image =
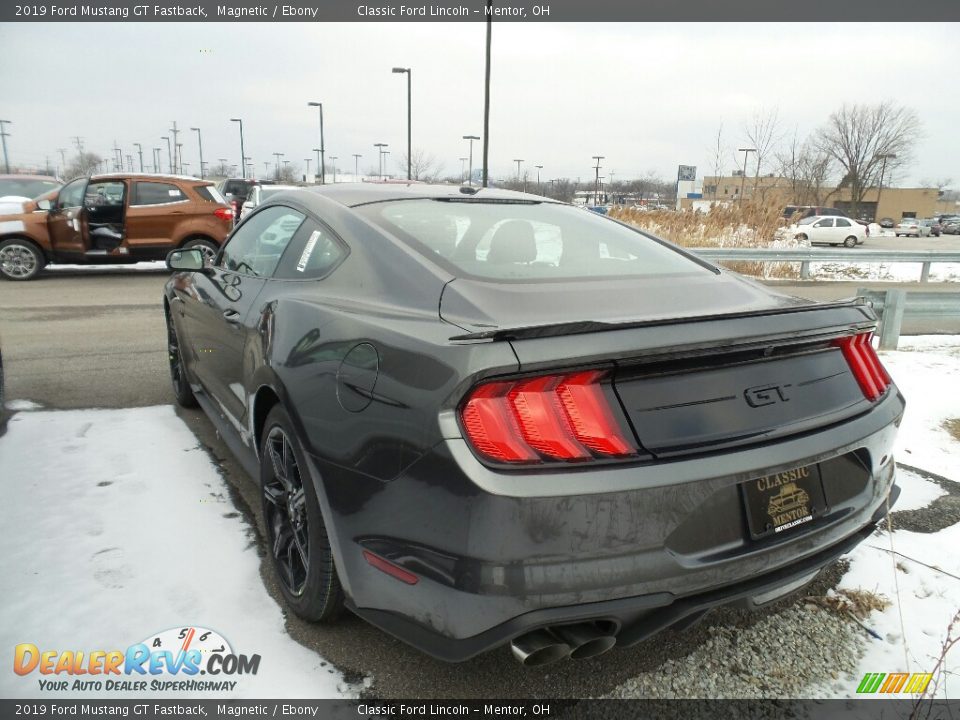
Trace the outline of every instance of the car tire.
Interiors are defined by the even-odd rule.
[[[200,249],[206,258],[212,261],[219,251],[220,247],[214,242],[205,238],[193,238],[184,243],[183,249]]]
[[[803,242],[807,241],[808,237],[806,234],[802,233],[795,235],[795,239],[799,241]]]
[[[281,405],[275,405],[267,416],[261,440],[260,475],[262,511],[267,546],[284,598],[295,614],[309,622],[333,622],[341,613],[344,606],[344,595],[335,565],[329,538],[303,452],[288,414]]]
[[[173,319],[167,316],[168,361],[172,387],[177,404],[185,408],[196,408],[198,404],[188,380],[179,341]]]
[[[8,280],[23,281],[34,279],[47,263],[42,252],[36,245],[29,241],[16,238],[12,238],[0,242],[0,276]]]
[[[843,243],[844,247],[850,248],[854,248],[858,244],[856,236],[850,236],[845,239]]]

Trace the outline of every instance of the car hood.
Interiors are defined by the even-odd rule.
[[[644,278],[611,278],[557,282],[519,283],[498,283],[462,278],[457,278],[446,285],[441,296],[440,309],[441,318],[471,333],[493,333],[510,329],[591,324],[622,324],[676,320],[719,315],[767,312],[816,303],[773,291],[763,285],[726,271],[717,274],[675,275]]]
[[[19,216],[27,213],[27,205],[33,202],[28,198],[17,196],[4,196],[0,198],[0,217],[13,216]]]

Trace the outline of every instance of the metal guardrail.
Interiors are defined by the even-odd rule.
[[[903,317],[906,316],[911,319],[936,319],[960,317],[960,292],[925,292],[907,291],[901,288],[896,288],[885,290],[872,290],[858,287],[857,294],[870,302],[880,321],[879,332],[879,348],[883,350],[897,350]]]
[[[960,263],[960,252],[880,250],[874,250],[862,248],[840,249],[815,248],[792,248],[788,249],[768,248],[686,248],[691,252],[709,260],[782,262],[801,262],[801,279],[810,279],[810,262],[870,263],[921,263],[920,282],[928,282],[931,263]]]

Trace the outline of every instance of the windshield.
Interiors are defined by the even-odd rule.
[[[819,216],[810,216],[800,220],[797,224],[800,225],[806,225],[811,224],[816,221],[820,219]]]
[[[360,214],[459,276],[467,275],[482,279],[523,281],[702,273],[710,272],[706,267],[661,243],[625,226],[592,212],[564,205],[551,203],[424,199],[374,203],[356,208]]]
[[[33,199],[50,191],[59,188],[61,184],[55,180],[4,178],[0,180],[0,197],[9,196],[14,196],[25,197]]]

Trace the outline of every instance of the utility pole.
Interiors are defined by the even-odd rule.
[[[600,160],[605,159],[605,156],[593,156],[591,157],[597,161],[595,168],[595,191],[594,204],[595,206],[599,204],[599,185],[600,181],[599,177],[599,170],[601,167]]]
[[[61,166],[58,172],[58,177],[62,177],[63,174],[66,168],[66,161],[65,157],[66,149],[62,148],[57,149],[61,156]]]
[[[123,160],[122,157],[122,151],[115,139],[113,148],[114,156],[114,171],[122,171]]]
[[[362,156],[362,154],[353,154],[355,161],[355,175],[354,180],[355,182],[359,181],[359,160]]]
[[[157,173],[161,172],[161,165],[160,158],[161,148],[157,147],[153,147],[153,172]]]
[[[273,154],[276,160],[275,165],[275,170],[276,180],[280,180],[280,171],[281,161],[280,159],[285,153],[275,152]]]
[[[523,159],[512,159],[514,160],[512,161],[517,163],[517,182],[519,185],[520,181],[521,164],[523,161]]]
[[[744,152],[744,163],[741,178],[741,184],[740,193],[738,201],[738,205],[742,205],[742,203],[744,192],[748,158],[749,153],[752,152],[756,153],[756,148],[739,148],[738,152]]]
[[[160,138],[166,141],[168,150],[168,169],[170,174],[174,174],[173,162],[173,158],[170,139],[167,135]]]
[[[5,125],[12,124],[12,121],[6,120],[0,120],[0,142],[2,144],[5,171],[8,175],[10,172],[9,157],[6,142],[6,138],[11,135],[6,132]]]
[[[543,168],[542,164],[533,166],[537,169],[537,189],[538,195],[541,191],[540,172]]]
[[[268,161],[264,161],[265,169],[265,174],[266,176],[269,172],[269,167],[270,163]]]
[[[179,168],[179,172],[183,172],[182,147],[182,143],[177,143],[175,146],[175,152],[174,156],[175,162],[175,168]]]
[[[144,172],[143,157],[143,151],[141,143],[135,141],[134,146],[137,147],[139,158],[140,172],[142,173]]]
[[[132,155],[128,154],[126,155],[127,161],[127,168],[128,166],[130,172],[134,172],[134,166],[133,159]]]
[[[243,123],[241,118],[231,118],[231,122],[235,122],[239,123],[240,140],[241,150],[241,170],[242,178],[246,179],[246,172],[245,153],[244,146]]]
[[[336,166],[335,161],[339,158],[336,156],[331,156],[331,160],[333,165],[333,182],[335,185],[336,181]]]
[[[170,130],[173,140],[173,145],[175,149],[179,149],[180,145],[177,142],[178,135],[180,131],[178,130],[176,121],[172,121],[173,126]],[[173,174],[176,174],[178,165],[182,160],[182,156],[178,156],[176,152],[174,155],[174,161]]]

